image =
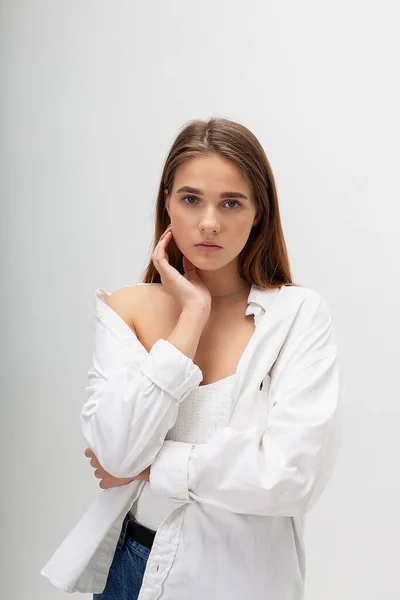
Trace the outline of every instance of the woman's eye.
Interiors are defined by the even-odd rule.
[[[185,200],[188,198],[192,198],[197,199],[192,196],[187,196],[182,199]],[[189,204],[191,204],[190,202]]]
[[[227,203],[229,202],[233,202],[236,203],[239,207],[240,205],[240,203],[238,201],[234,200],[228,200]]]
[[[230,202],[231,203],[236,203],[236,205],[240,206],[240,203],[238,201],[234,200],[228,200],[226,203],[226,204]],[[196,200],[197,200],[197,198],[193,196],[187,196],[183,198],[184,201],[189,198]],[[186,204],[192,205],[195,204],[190,202]],[[237,208],[235,207],[230,207],[233,208]]]

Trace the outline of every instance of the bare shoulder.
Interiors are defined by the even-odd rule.
[[[154,311],[159,309],[161,304],[166,301],[168,297],[163,289],[162,284],[147,284],[139,285],[125,286],[115,291],[106,298],[105,303],[121,317],[136,335],[137,332],[135,324],[141,321],[143,316],[150,311],[154,314]]]

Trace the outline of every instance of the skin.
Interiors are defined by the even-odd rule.
[[[174,240],[191,267],[195,266],[198,277],[212,296],[224,295],[243,288],[246,283],[239,275],[238,270],[239,255],[246,243],[252,228],[257,222],[256,204],[250,184],[236,165],[230,161],[215,154],[192,158],[177,168],[170,196],[165,190],[165,205],[171,222],[169,227],[161,237],[159,243],[167,236],[173,235]],[[103,489],[127,484],[134,480],[150,481],[150,466],[134,478],[117,478],[105,471],[90,448],[86,448],[85,454],[90,460],[96,478],[100,479],[99,486]],[[227,306],[243,300],[244,295],[248,296],[248,288],[231,298],[219,299],[215,306],[211,306],[211,312],[225,310]],[[218,244],[223,248],[215,252],[203,252],[194,245],[206,240]],[[239,192],[247,198],[219,197],[223,192]],[[186,191],[178,191],[186,185],[203,191],[202,195]]]

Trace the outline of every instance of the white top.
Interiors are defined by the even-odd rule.
[[[192,389],[184,402],[179,405],[176,422],[164,439],[196,444],[208,442],[215,430],[215,425],[218,414],[229,406],[231,401],[231,391],[235,375],[231,375],[215,382]],[[165,496],[154,493],[149,482],[145,482],[138,498],[130,511],[139,523],[155,531],[167,514],[175,508],[175,504]]]
[[[199,600],[210,599],[303,600],[305,569],[304,538],[304,514],[314,506],[332,474],[338,443],[339,362],[330,313],[326,303],[318,292],[301,286],[283,286],[276,290],[264,290],[252,284],[245,315],[254,314],[256,329],[241,357],[233,380],[230,404],[224,403],[214,421],[214,431],[205,443],[196,443],[164,439],[177,420],[179,408],[202,380],[202,372],[196,364],[167,340],[159,339],[148,353],[125,321],[104,302],[109,292],[99,287],[95,293],[96,310],[93,364],[88,373],[87,396],[81,414],[81,426],[85,441],[106,470],[118,477],[133,477],[151,465],[150,490],[174,503],[174,508],[159,525],[147,563],[138,600]],[[144,482],[135,480],[128,484],[98,491],[95,499],[41,571],[55,586],[68,592],[101,593],[104,589],[125,516],[137,498]]]

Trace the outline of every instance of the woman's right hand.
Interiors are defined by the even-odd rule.
[[[182,311],[191,308],[196,308],[210,312],[212,299],[209,290],[199,278],[195,266],[183,255],[183,264],[185,275],[181,275],[178,270],[170,265],[167,252],[167,246],[172,237],[171,223],[160,238],[152,254],[152,260],[155,267],[160,274],[161,281],[164,287],[176,300],[180,306]]]

